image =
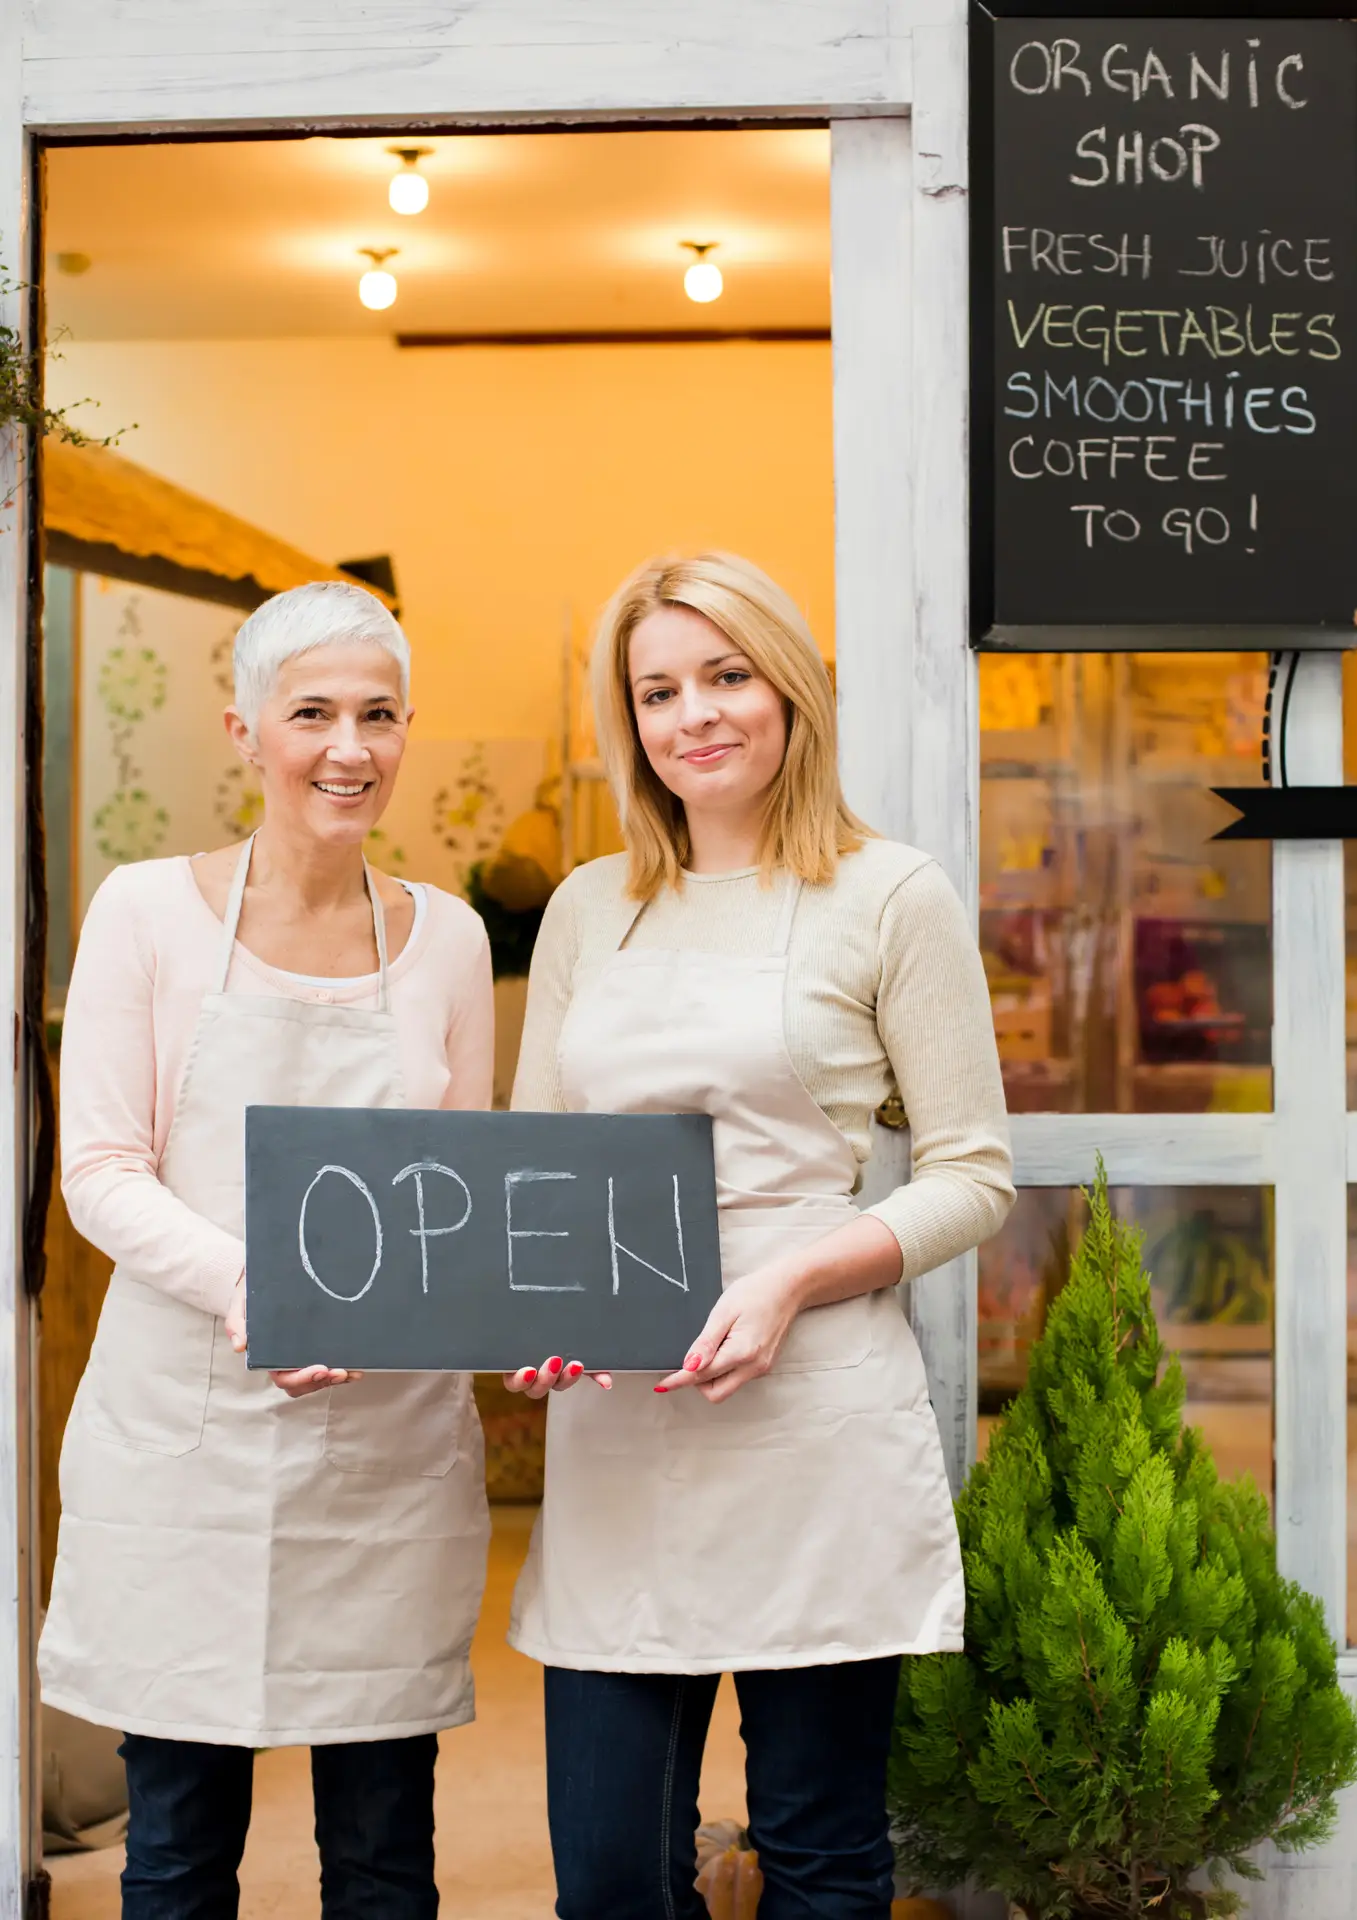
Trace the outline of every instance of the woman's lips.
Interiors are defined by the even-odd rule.
[[[736,750],[737,743],[724,743],[694,750],[681,756],[687,763],[701,766],[713,764],[723,759],[730,753]]]
[[[371,790],[373,782],[316,781],[312,784],[328,801],[343,806],[353,806],[362,802]]]

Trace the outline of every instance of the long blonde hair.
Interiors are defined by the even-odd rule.
[[[779,867],[812,884],[831,880],[840,856],[858,848],[871,831],[848,810],[839,782],[835,704],[828,672],[802,616],[787,594],[751,562],[719,551],[690,556],[656,556],[637,568],[614,593],[602,616],[592,656],[593,697],[600,750],[617,805],[630,860],[628,892],[636,900],[651,900],[664,885],[679,885],[690,850],[684,807],[653,771],[639,739],[630,680],[629,653],[632,634],[646,615],[665,607],[684,607],[704,616],[743,653],[783,698],[789,732],[782,766],[770,792],[759,843],[758,862],[766,880]]]

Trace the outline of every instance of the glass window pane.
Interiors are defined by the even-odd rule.
[[[984,655],[980,662],[981,776],[981,936],[1011,1111],[1178,1112],[1267,1110],[1271,1103],[1270,847],[1265,843],[1211,844],[1211,836],[1232,817],[1211,786],[1259,784],[1268,659],[1263,654]]]
[[[1347,1348],[1348,1369],[1347,1462],[1348,1562],[1347,1593],[1347,1644],[1357,1647],[1357,1188],[1348,1188],[1348,1315]]]
[[[1357,845],[1345,841],[1347,1007],[1346,1012],[1347,1063],[1347,1102],[1350,1109],[1357,1108]],[[1357,784],[1357,654],[1350,651],[1343,655],[1342,669],[1344,724],[1344,782],[1350,785]]]
[[[1144,1229],[1145,1253],[1162,1338],[1180,1354],[1187,1381],[1186,1421],[1202,1429],[1223,1477],[1249,1472],[1271,1500],[1273,1488],[1273,1205],[1271,1188],[1140,1188],[1112,1190],[1115,1214]],[[995,1418],[1025,1382],[1029,1350],[1042,1331],[1049,1304],[1068,1277],[1070,1254],[1085,1227],[1086,1207],[1077,1189],[1022,1189],[1003,1231],[979,1250],[979,1448],[983,1454]]]

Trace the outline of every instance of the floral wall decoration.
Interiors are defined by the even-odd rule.
[[[484,742],[475,742],[461,750],[461,759],[447,785],[441,786],[433,797],[432,824],[434,833],[458,864],[456,890],[465,896],[470,870],[497,849],[505,826],[505,807],[491,776]]]
[[[233,757],[224,767],[214,789],[213,811],[225,834],[232,840],[240,841],[256,830],[263,817],[263,796],[257,779],[244,763]],[[223,633],[209,650],[209,663],[212,682],[223,709],[234,700],[233,656],[235,631],[233,626]]]
[[[145,644],[138,596],[130,596],[123,607],[115,643],[104,652],[97,671],[96,692],[107,724],[115,785],[98,806],[92,820],[98,851],[113,864],[152,857],[159,849],[169,829],[170,816],[143,784],[145,777],[136,757],[136,737],[143,723],[166,704],[169,669],[153,648]]]
[[[230,653],[241,617],[215,604],[88,574],[76,575],[80,629],[75,848],[78,904],[81,911],[112,867],[131,861],[201,851],[249,831],[259,807],[226,736],[221,717],[230,696]]]

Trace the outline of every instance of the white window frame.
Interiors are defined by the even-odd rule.
[[[934,852],[975,912],[978,876],[977,664],[967,645],[967,121],[965,0],[546,0],[491,0],[455,9],[431,0],[188,0],[13,0],[0,7],[0,253],[20,277],[29,266],[31,148],[43,134],[476,126],[810,118],[832,124],[837,653],[846,781],[854,803],[882,829]],[[1274,859],[1275,1109],[1273,1115],[1020,1117],[1013,1127],[1021,1182],[1062,1186],[1089,1178],[1099,1148],[1117,1184],[1273,1184],[1277,1193],[1277,1481],[1283,1566],[1318,1591],[1341,1628],[1345,1570],[1345,1206],[1349,1161],[1357,1169],[1357,1122],[1343,1113],[1342,848],[1278,844]],[[0,522],[0,765],[13,825],[0,841],[0,1024],[14,1036],[10,1098],[0,1101],[0,1761],[0,1920],[21,1920],[40,1849],[32,1651],[36,1583],[32,1480],[34,1317],[18,1272],[24,1117],[17,1034],[23,913],[22,732],[28,542],[23,498]],[[954,1479],[975,1450],[976,1299],[973,1255],[914,1284],[912,1305]],[[1288,758],[1294,778],[1341,779],[1338,663],[1312,654],[1301,665]],[[872,1177],[900,1174],[903,1139],[886,1137]],[[0,488],[17,450],[0,442]],[[1353,1907],[1340,1888],[1324,1919]],[[23,303],[10,296],[2,317],[19,323]]]

